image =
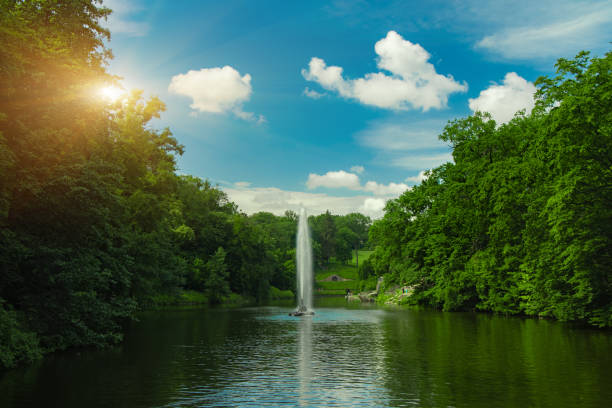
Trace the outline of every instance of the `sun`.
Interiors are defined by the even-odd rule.
[[[119,87],[115,86],[104,86],[106,87],[102,87],[99,91],[100,96],[104,99],[109,101],[110,102],[114,102],[118,100],[121,96],[125,94],[125,90]]]

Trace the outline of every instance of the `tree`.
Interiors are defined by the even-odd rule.
[[[335,255],[336,233],[336,226],[333,217],[329,211],[316,217],[309,217],[310,225],[313,236],[313,240],[319,244],[320,252],[320,258],[314,260],[322,266],[329,264],[330,258]],[[313,253],[315,248],[313,244]]]
[[[228,279],[228,273],[225,261],[226,253],[222,247],[219,247],[213,256],[208,261],[206,264],[206,277],[204,281],[204,291],[211,303],[220,303],[224,297],[230,293]]]
[[[359,249],[368,241],[368,231],[371,224],[372,223],[370,218],[360,213],[351,213],[337,218],[337,227],[339,230],[344,227],[348,229],[350,233],[345,231],[343,234],[338,234],[344,237],[343,238],[355,252],[356,258],[356,265],[359,269]]]
[[[129,294],[132,275],[129,269],[132,260],[126,250],[127,232],[124,227],[121,176],[121,170],[111,161],[105,160],[101,147],[109,138],[110,118],[104,108],[90,97],[93,88],[112,81],[104,67],[110,55],[103,42],[110,34],[98,24],[110,11],[88,1],[57,2],[40,0],[35,2],[3,1],[0,5],[0,208],[0,296],[17,321],[16,327],[24,332],[35,333],[45,351],[85,345],[102,345],[118,341],[121,337],[121,322],[135,310],[135,303]],[[28,342],[32,337],[22,335],[21,340]]]
[[[551,316],[561,320],[585,320],[599,326],[612,326],[612,227],[612,158],[609,147],[612,140],[612,55],[608,52],[604,58],[589,58],[587,53],[582,53],[572,60],[559,59],[556,78],[539,78],[536,107],[530,115],[518,114],[510,123],[498,125],[488,115],[479,113],[449,123],[440,137],[452,146],[454,163],[448,163],[432,170],[426,180],[387,204],[383,219],[376,221],[370,230],[370,241],[378,243],[375,252],[369,260],[375,273],[387,275],[388,280],[416,286],[415,297],[419,302],[448,310],[479,309],[503,313]]]

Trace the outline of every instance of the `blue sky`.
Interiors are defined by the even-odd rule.
[[[450,160],[449,148],[437,138],[447,121],[481,110],[490,112],[499,123],[509,120],[517,109],[532,109],[533,82],[540,76],[553,74],[556,58],[572,56],[584,49],[603,56],[612,38],[612,1],[515,1],[511,2],[457,1],[176,1],[104,1],[114,12],[107,22],[113,36],[109,44],[115,56],[108,71],[123,78],[123,87],[143,89],[146,95],[158,95],[168,106],[155,127],[169,126],[187,152],[178,160],[180,171],[217,183],[244,212],[269,211],[279,214],[303,205],[313,214],[329,209],[337,215],[358,210],[374,217],[380,216],[384,202],[418,182],[423,171]]]

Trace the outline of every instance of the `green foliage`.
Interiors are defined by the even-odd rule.
[[[313,248],[313,253],[317,267],[322,268],[327,267],[332,257],[339,262],[345,263],[351,261],[353,252],[359,250],[367,242],[368,236],[368,231],[371,224],[370,218],[358,213],[351,213],[344,216],[335,216],[328,211],[318,216],[313,216],[309,217],[309,224],[312,232]]]
[[[369,276],[369,277],[363,280],[359,281],[358,288],[358,292],[370,292],[375,290],[377,285],[378,280],[376,276]]]
[[[361,262],[366,260],[372,255],[374,251],[370,250],[357,250],[359,251],[354,251],[353,254],[352,258],[350,262],[351,265],[361,266]],[[359,265],[357,265],[357,254],[358,256]]]
[[[454,163],[448,163],[431,171],[424,182],[387,204],[384,218],[374,223],[370,231],[370,241],[377,244],[376,251],[369,259],[374,274],[386,274],[386,280],[416,286],[414,297],[421,303],[448,310],[475,309],[511,314],[519,313],[554,317],[561,320],[585,320],[597,326],[610,326],[612,303],[612,160],[610,148],[612,141],[612,53],[602,58],[589,58],[587,53],[582,53],[573,60],[558,60],[556,78],[539,78],[536,108],[530,116],[519,115],[509,123],[499,126],[488,116],[480,113],[448,124],[440,138],[452,145]]]
[[[367,259],[360,264],[358,271],[358,275],[360,280],[365,280],[372,276],[375,276],[374,268],[373,267],[372,262]]]
[[[270,299],[294,299],[295,296],[293,292],[289,290],[282,290],[277,288],[273,286],[270,286]]]
[[[336,240],[337,228],[333,217],[328,210],[326,213],[316,216],[309,217],[309,222],[312,233],[312,239],[319,244],[313,247],[313,251],[315,252],[315,262],[320,266],[324,266],[328,264],[331,257],[335,255],[336,247]]]
[[[220,303],[223,298],[229,294],[229,284],[227,280],[229,274],[225,263],[226,253],[222,247],[219,247],[212,257],[208,261],[205,266],[205,276],[203,280],[204,293],[212,303]]]
[[[192,304],[207,304],[210,302],[204,293],[199,292],[190,290],[186,290],[181,293],[180,297],[182,302]]]
[[[0,298],[4,299],[0,311],[2,365],[7,366],[31,360],[41,353],[78,346],[103,346],[121,341],[123,324],[139,308],[166,303],[199,302],[244,304],[245,299],[265,300],[269,296],[271,283],[283,291],[295,286],[295,244],[296,214],[288,211],[284,217],[262,214],[251,217],[241,214],[221,190],[198,178],[176,175],[176,157],[184,151],[169,129],[155,130],[150,123],[166,109],[158,98],[142,99],[142,91],[133,91],[113,104],[94,97],[101,87],[116,82],[104,69],[112,53],[103,45],[110,35],[99,23],[111,10],[98,7],[99,1],[78,0],[69,2],[41,1],[0,1]]]
[[[352,232],[349,228],[343,226],[339,229],[337,233],[336,246],[334,252],[336,260],[343,263],[346,263],[352,259],[353,251],[353,247],[352,243],[357,241],[356,234]]]
[[[37,359],[43,354],[36,333],[25,330],[17,318],[17,314],[13,311],[4,309],[4,301],[0,298],[0,370],[13,367],[22,362],[31,362]]]

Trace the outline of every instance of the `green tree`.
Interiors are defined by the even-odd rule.
[[[331,257],[335,255],[336,235],[336,226],[333,217],[329,211],[316,217],[309,217],[309,222],[312,233],[312,239],[317,242],[320,250],[320,257],[315,257],[315,261],[321,266],[325,266],[328,265]],[[313,244],[313,251],[316,246]]]
[[[344,246],[348,246],[355,251],[357,268],[359,266],[359,261],[358,252],[368,240],[368,234],[369,228],[372,222],[370,218],[360,213],[351,213],[337,218],[336,217],[336,222],[339,232],[340,242],[345,242]],[[348,229],[348,231],[340,232],[342,228]],[[348,259],[351,259],[350,254]]]
[[[229,274],[225,262],[226,253],[222,247],[219,247],[212,257],[207,261],[205,269],[206,271],[206,276],[204,280],[204,291],[211,303],[219,303],[230,293],[228,279]]]
[[[612,317],[611,267],[612,209],[612,158],[610,154],[612,107],[611,53],[602,58],[589,58],[587,53],[582,53],[572,60],[559,59],[556,78],[539,78],[536,108],[528,117],[520,113],[508,124],[496,124],[489,116],[478,113],[449,123],[440,137],[452,146],[454,161],[432,170],[424,182],[387,203],[383,219],[376,221],[370,230],[370,241],[378,245],[370,260],[374,273],[386,275],[386,280],[416,285],[415,297],[419,302],[448,310],[478,309],[504,313],[550,316],[563,320],[585,320],[600,326],[610,326]]]

